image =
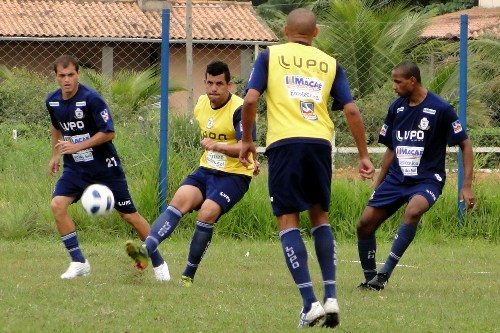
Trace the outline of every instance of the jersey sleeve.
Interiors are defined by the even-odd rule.
[[[245,93],[250,89],[256,89],[261,95],[267,88],[268,75],[269,57],[269,49],[266,49],[259,54],[257,58],[253,67]]]
[[[342,66],[337,61],[336,71],[336,75],[330,92],[330,96],[333,97],[332,110],[342,110],[345,105],[354,101],[352,96],[350,90],[347,78]]]
[[[49,114],[50,120],[53,127],[58,130],[60,129],[59,124],[56,119],[54,115],[54,111],[52,107],[51,107],[49,103],[53,94],[52,92],[46,99],[45,102],[46,108]]]
[[[380,143],[384,145],[388,148],[390,149],[394,149],[393,145],[392,134],[393,129],[394,113],[394,104],[390,106],[390,107],[387,114],[383,124],[379,132],[378,144],[379,143]]]
[[[108,106],[102,97],[98,95],[93,95],[89,97],[88,101],[91,113],[99,132],[114,132],[114,125],[112,117]]]
[[[241,119],[242,107],[243,106],[239,106],[235,111],[233,115],[233,125],[235,130],[236,136],[237,141],[240,141],[242,138],[242,128],[243,128]],[[252,140],[256,142],[256,123],[254,120],[252,128]]]
[[[445,130],[447,134],[447,142],[448,146],[453,146],[467,139],[468,135],[460,122],[456,113],[450,104],[447,108],[443,109],[443,113],[442,117],[444,126],[445,126]]]

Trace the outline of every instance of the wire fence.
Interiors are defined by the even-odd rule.
[[[132,84],[125,85],[152,66],[157,69],[161,64],[161,40],[142,39],[100,40],[69,36],[61,39],[40,39],[34,38],[12,39],[0,39],[0,123],[28,123],[48,119],[44,104],[47,93],[57,88],[53,76],[52,62],[61,54],[72,54],[79,60],[82,68],[82,82],[91,86],[103,94],[118,117],[133,119],[142,116],[156,105],[156,109],[147,115],[158,114],[157,106],[159,89],[148,98],[137,101],[132,99],[137,92]],[[455,37],[402,40],[390,40],[388,36],[398,26],[393,22],[375,24],[368,22],[351,23],[337,22],[329,25],[327,31],[341,30],[349,23],[351,30],[350,36],[343,36],[350,41],[337,48],[342,41],[328,34],[319,35],[317,46],[332,54],[344,67],[355,99],[362,112],[367,134],[368,143],[374,153],[374,163],[378,162],[380,146],[376,142],[388,107],[396,96],[392,90],[390,74],[392,67],[402,59],[413,59],[421,67],[424,85],[447,100],[458,110],[459,96],[459,39]],[[203,82],[206,65],[211,61],[220,60],[229,64],[235,84],[233,92],[242,94],[257,53],[266,47],[266,43],[237,41],[197,40],[192,41],[192,51],[187,52],[186,40],[171,40],[169,59],[169,113],[183,114],[192,112],[191,104],[204,92]],[[500,169],[499,149],[500,145],[500,50],[498,36],[483,36],[469,40],[467,119],[468,131],[477,153],[481,155],[479,168]],[[335,159],[336,168],[356,167],[357,162],[355,156],[351,151],[354,143],[350,135],[342,112],[331,112],[336,124],[335,144],[337,153]],[[456,154],[449,153],[449,168],[456,168]],[[265,117],[265,105],[261,104],[259,111],[261,117]],[[259,145],[263,145],[264,128],[261,128]],[[151,117],[150,121],[158,121],[158,117]],[[188,63],[192,72],[187,73]]]

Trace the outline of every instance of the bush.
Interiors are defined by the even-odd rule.
[[[0,123],[8,123],[25,124],[28,132],[32,126],[41,124],[49,126],[49,118],[45,104],[45,100],[48,94],[57,88],[57,86],[52,79],[45,77],[38,73],[24,69],[15,68],[10,72],[3,66],[0,77]]]

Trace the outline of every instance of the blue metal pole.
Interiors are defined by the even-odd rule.
[[[166,210],[167,188],[168,180],[167,176],[168,164],[168,100],[169,78],[169,53],[170,9],[162,9],[162,32],[161,55],[161,94],[160,117],[160,153],[159,157],[160,161],[159,184],[160,213]]]
[[[461,15],[460,36],[460,69],[459,102],[459,120],[465,132],[466,130],[467,94],[467,65],[468,59],[467,55],[468,49],[468,15]],[[460,191],[463,185],[464,179],[464,175],[462,155],[462,152],[459,148],[458,157],[458,214],[459,228],[463,227],[463,222],[465,207],[465,202],[460,202]]]

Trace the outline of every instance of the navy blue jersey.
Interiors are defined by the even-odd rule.
[[[70,100],[63,100],[61,88],[48,95],[46,102],[52,125],[61,132],[64,140],[75,143],[87,140],[98,132],[114,132],[114,127],[112,118],[107,105],[103,98],[96,92],[80,83],[77,92]],[[64,167],[88,175],[124,173],[115,147],[110,140],[101,145],[80,151],[74,154],[65,154],[63,158],[64,163]]]
[[[446,145],[453,146],[468,138],[466,133],[459,121],[453,107],[436,94],[428,91],[426,98],[419,104],[415,106],[409,106],[409,98],[398,98],[389,108],[388,114],[380,131],[378,141],[394,151],[395,157],[388,171],[386,178],[399,183],[408,182],[418,182],[423,180],[432,179],[442,184],[446,181],[445,167]]]

